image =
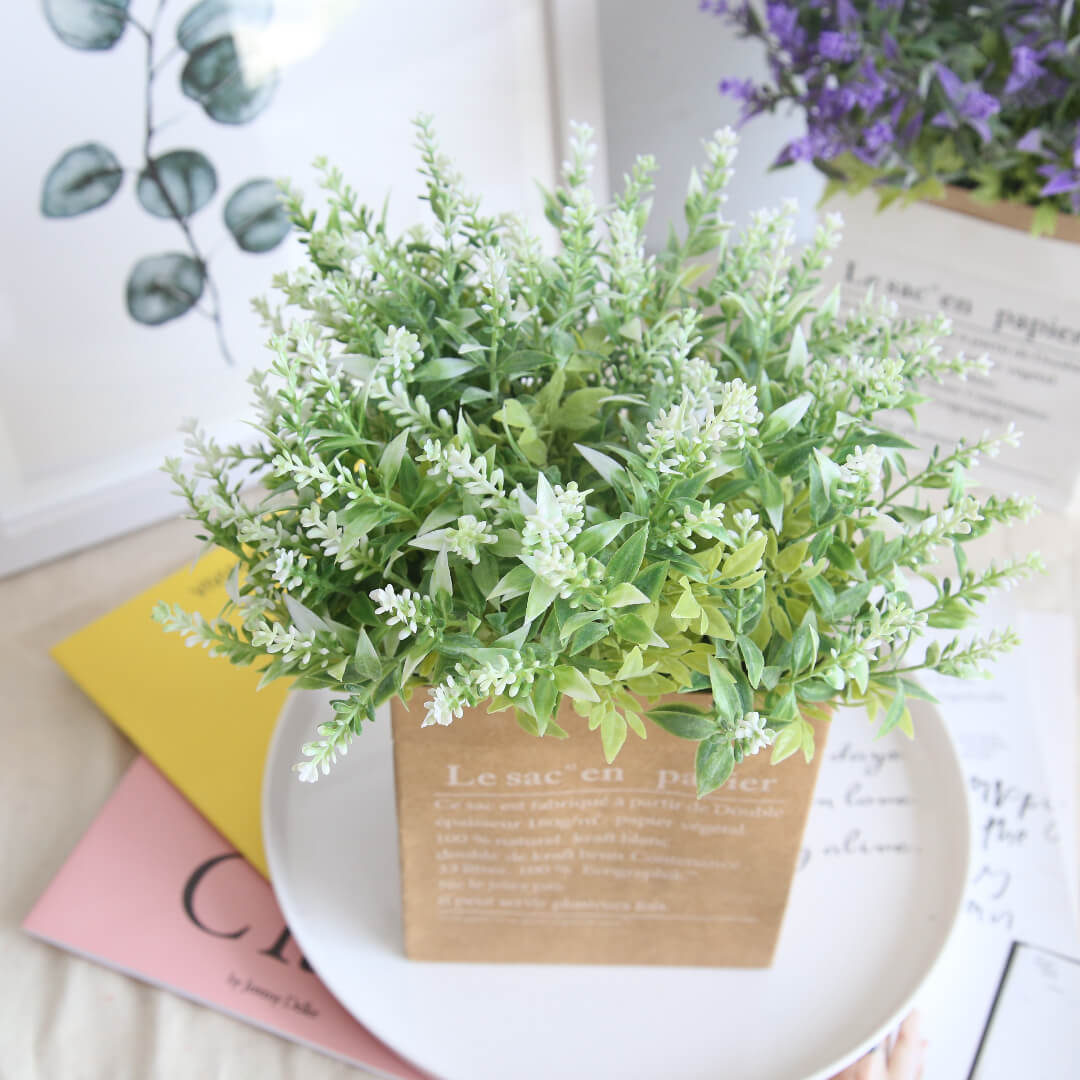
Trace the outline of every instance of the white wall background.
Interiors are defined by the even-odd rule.
[[[759,42],[738,40],[718,17],[698,11],[698,0],[596,0],[609,167],[612,186],[618,186],[639,153],[654,153],[660,165],[652,219],[655,245],[662,245],[668,220],[682,220],[682,206],[690,168],[702,160],[701,139],[722,125],[737,125],[739,104],[718,92],[717,84],[722,77],[765,79],[767,70]],[[797,197],[801,207],[796,229],[803,240],[813,232],[814,208],[823,188],[819,175],[806,164],[772,172],[767,171],[784,144],[803,130],[799,117],[764,116],[756,118],[741,132],[740,152],[725,214],[738,225],[754,210],[777,205],[785,197]]]
[[[222,205],[232,188],[252,176],[292,176],[315,194],[311,160],[322,152],[338,163],[363,197],[378,206],[390,188],[395,227],[421,217],[410,118],[421,110],[433,113],[444,145],[491,208],[541,212],[532,177],[551,183],[554,165],[553,95],[544,0],[463,0],[450,4],[421,0],[275,0],[276,18],[289,29],[272,40],[285,67],[274,101],[251,124],[217,125],[178,90],[183,53],[162,71],[155,93],[158,117],[173,118],[156,142],[155,153],[186,146],[205,152],[219,172],[219,193],[191,222],[200,245],[215,252],[210,267],[220,287],[235,367],[225,366],[209,322],[193,312],[160,327],[139,326],[124,311],[124,287],[130,269],[140,256],[184,248],[177,224],[149,216],[135,200],[133,173],[109,203],[84,215],[58,220],[41,217],[39,203],[43,177],[66,149],[88,141],[101,141],[132,169],[141,164],[145,42],[131,26],[112,50],[96,52],[73,50],[55,37],[38,3],[24,0],[6,12],[9,51],[0,73],[0,108],[5,133],[3,195],[0,216],[6,256],[0,268],[0,575],[180,510],[158,465],[181,446],[176,427],[187,416],[197,416],[213,431],[236,435],[247,412],[246,374],[264,361],[263,334],[249,308],[249,297],[267,291],[270,276],[290,258],[284,246],[259,256],[238,252],[221,222]],[[165,0],[161,22],[169,48],[174,27],[195,0]],[[131,14],[149,24],[158,0],[132,0]]]

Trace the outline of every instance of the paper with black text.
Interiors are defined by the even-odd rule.
[[[1046,507],[1061,509],[1070,503],[1080,465],[1080,426],[1074,422],[1080,402],[1080,312],[1074,283],[1080,278],[1080,246],[1022,232],[923,203],[878,213],[873,194],[830,201],[823,209],[840,211],[845,221],[844,237],[826,277],[826,284],[840,288],[842,309],[858,306],[872,287],[875,296],[895,301],[903,315],[923,317],[941,313],[952,319],[952,335],[944,343],[945,352],[963,352],[972,357],[988,354],[994,365],[990,373],[921,387],[933,399],[921,408],[918,429],[906,414],[895,414],[894,429],[918,445],[951,447],[960,436],[970,441],[1002,431],[1013,421],[1023,434],[1021,448],[984,462],[979,474],[986,483],[1008,494],[1016,490],[1035,495]]]

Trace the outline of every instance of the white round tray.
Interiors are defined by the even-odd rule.
[[[962,768],[935,708],[914,709],[917,738],[910,742],[897,734],[875,742],[863,715],[839,713],[833,723],[804,845],[811,855],[794,882],[774,965],[766,970],[540,965],[437,964],[408,961],[403,954],[397,836],[389,719],[386,712],[354,742],[347,757],[316,784],[301,784],[291,766],[328,708],[326,693],[293,693],[284,709],[268,755],[263,794],[264,839],[273,885],[289,926],[312,966],[343,1005],[376,1035],[421,1068],[445,1080],[719,1080],[824,1080],[866,1051],[902,1018],[948,941],[963,898],[969,860],[969,819]],[[857,805],[869,787],[861,777],[883,753],[890,755],[888,797],[873,813],[889,839],[883,844],[868,835],[865,802],[852,818],[843,805]],[[865,770],[853,765],[859,754],[878,753]]]

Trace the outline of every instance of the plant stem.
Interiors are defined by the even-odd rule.
[[[141,27],[146,39],[145,130],[143,147],[145,172],[155,183],[172,216],[183,233],[192,256],[201,268],[211,306],[208,315],[214,325],[219,348],[227,364],[232,365],[234,361],[225,337],[220,296],[217,286],[209,271],[208,263],[200,251],[189,224],[177,206],[161,177],[152,155],[152,141],[156,131],[153,119],[153,86],[159,65],[154,64],[154,41],[161,15],[168,0],[159,0],[149,30]]]

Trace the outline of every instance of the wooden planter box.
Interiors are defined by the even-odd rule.
[[[631,733],[614,766],[604,764],[599,739],[565,702],[557,721],[571,734],[571,739],[535,738],[523,733],[508,713],[489,715],[481,706],[447,727],[421,728],[424,694],[418,691],[407,706],[395,700],[392,711],[406,954],[417,961],[535,962],[768,967],[773,959],[827,733],[818,725],[818,752],[809,766],[798,754],[773,767],[766,750],[740,764],[726,786],[699,801],[693,774],[695,745],[652,725],[644,742]]]
[[[1034,215],[1034,209],[1014,203],[1003,202],[988,203],[974,199],[964,188],[949,186],[943,198],[927,200],[933,205],[1030,234]],[[1080,243],[1080,216],[1059,213],[1054,232],[1049,236],[1071,243]]]

